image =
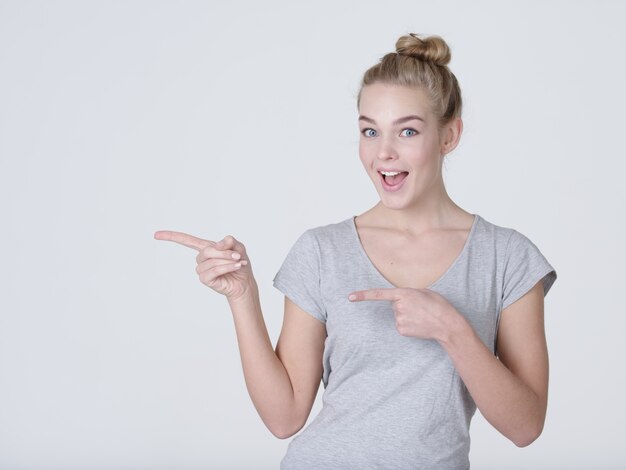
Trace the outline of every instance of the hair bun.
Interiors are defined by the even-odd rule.
[[[432,62],[437,65],[445,66],[450,62],[451,56],[450,49],[447,44],[440,36],[434,35],[422,38],[413,33],[399,37],[396,43],[396,52],[401,55],[411,56],[419,60]]]

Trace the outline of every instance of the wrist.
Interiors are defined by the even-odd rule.
[[[449,317],[441,334],[437,341],[447,350],[456,347],[463,340],[475,334],[474,330],[467,320],[455,310],[455,314]]]
[[[249,284],[244,286],[242,290],[238,293],[227,297],[228,302],[231,306],[233,305],[237,305],[249,302],[253,300],[257,297],[258,293],[258,287],[254,280]]]

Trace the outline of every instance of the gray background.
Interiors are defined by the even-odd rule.
[[[352,0],[343,2],[120,2],[0,1],[0,469],[206,469],[277,468],[289,440],[277,440],[263,425],[246,392],[231,315],[225,298],[198,282],[194,250],[152,238],[155,230],[178,230],[215,240],[231,233],[247,246],[271,339],[276,342],[282,321],[283,296],[270,283],[291,245],[303,230],[361,213],[378,202],[377,195],[358,158],[356,95],[362,73],[393,47],[398,36],[410,32],[439,34],[448,41],[465,100],[463,137],[445,166],[445,181],[451,197],[463,208],[499,225],[516,228],[536,243],[560,276],[546,299],[546,323],[551,362],[550,402],[544,434],[528,448],[518,449],[476,414],[472,425],[472,468],[615,468],[626,465],[623,449],[625,322],[622,292],[624,280],[624,122],[626,70],[625,2],[389,2]],[[311,416],[319,410],[321,392]]]

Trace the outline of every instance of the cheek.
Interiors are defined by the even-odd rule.
[[[439,159],[439,149],[437,141],[429,140],[423,140],[419,142],[409,150],[407,149],[411,159],[416,167],[429,167],[438,163]]]

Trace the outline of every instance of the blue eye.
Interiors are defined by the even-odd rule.
[[[401,135],[408,137],[410,137],[414,135],[417,135],[418,133],[415,129],[409,128],[407,128],[402,131]],[[407,130],[408,134],[403,133]]]
[[[364,129],[360,132],[366,137],[374,137],[376,133],[376,131],[371,128],[367,128],[365,129]]]

